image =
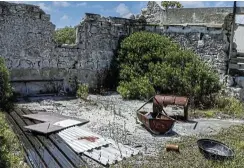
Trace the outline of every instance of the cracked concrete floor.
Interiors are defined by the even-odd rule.
[[[132,147],[139,146],[140,151],[147,155],[155,154],[160,144],[163,145],[168,141],[177,140],[184,136],[190,136],[194,135],[204,137],[204,135],[215,134],[219,132],[223,128],[227,128],[232,125],[243,124],[244,120],[238,120],[230,119],[226,120],[216,119],[193,119],[198,122],[197,126],[194,130],[195,123],[187,123],[181,122],[175,123],[172,133],[168,135],[155,136],[151,134],[140,124],[136,124],[135,114],[136,110],[146,102],[136,100],[130,101],[122,100],[121,96],[117,94],[111,94],[107,96],[95,95],[88,95],[88,101],[86,101],[74,98],[73,99],[69,99],[62,97],[31,97],[28,102],[22,100],[17,103],[18,106],[27,108],[31,110],[44,110],[74,117],[90,120],[89,123],[81,126],[105,137],[111,138],[125,144],[131,145]],[[169,113],[183,113],[183,110],[179,108],[167,107],[166,110]],[[152,104],[147,104],[142,110],[151,111]]]

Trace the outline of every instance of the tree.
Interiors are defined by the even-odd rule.
[[[165,9],[172,8],[182,8],[183,6],[180,2],[176,1],[162,1],[161,3],[162,7],[167,8]]]
[[[65,28],[61,28],[56,30],[55,33],[54,37],[55,41],[59,44],[74,44],[76,39],[76,33],[75,28],[70,26],[71,27],[66,26]]]

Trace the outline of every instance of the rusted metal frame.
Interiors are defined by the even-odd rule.
[[[35,137],[31,134],[27,133],[25,133],[27,137],[34,147],[37,149],[38,153],[44,161],[45,163],[48,167],[57,168],[62,167],[49,152],[43,144]],[[14,111],[10,115],[16,120],[14,121],[18,121],[18,124],[24,133],[27,130],[23,128],[26,124],[24,122],[18,114],[18,113]]]
[[[14,131],[17,135],[17,136],[22,143],[23,145],[24,150],[26,153],[27,161],[30,160],[32,160],[33,162],[30,161],[29,163],[30,165],[28,166],[34,166],[34,167],[38,166],[38,168],[46,168],[46,166],[44,162],[41,158],[41,156],[40,156],[35,148],[28,139],[25,134],[21,129],[18,124],[9,113],[7,116],[7,119],[9,123],[12,127]],[[35,165],[32,165],[33,164]]]
[[[69,160],[67,160],[67,159],[59,150],[46,136],[40,135],[37,134],[36,136],[39,141],[42,142],[42,143],[47,149],[50,153],[55,159],[56,160],[60,163],[61,166],[62,164],[62,167],[67,167],[71,168],[74,167],[72,163],[71,164]],[[23,118],[23,120],[26,124],[27,125],[35,124],[32,122],[28,119]],[[18,116],[22,116],[24,113],[23,114],[22,110],[19,110],[18,114],[20,115]]]
[[[137,110],[137,112],[141,109],[148,103],[153,99],[155,99],[155,96],[152,97],[145,103]],[[168,116],[168,115],[164,110],[165,115]],[[156,99],[156,101],[157,101],[157,100]]]
[[[154,99],[157,103],[162,109],[165,114],[166,114],[165,110],[164,109],[164,104],[165,106],[170,105],[181,105],[176,103],[177,96],[170,96],[174,98],[171,102],[173,103],[168,103],[168,104],[164,102],[166,96],[162,95],[160,95],[164,97],[164,99],[162,103],[158,103],[160,102],[156,99],[156,95],[154,98]],[[188,109],[189,101],[187,97],[183,97],[186,98],[186,103],[183,105],[184,109],[184,119],[187,120],[188,120]]]
[[[149,100],[140,107],[137,111],[139,111],[141,109],[155,97],[153,95]]]
[[[49,137],[49,138],[56,146],[70,161],[75,167],[81,167],[85,165],[83,164],[86,164],[84,159],[75,153],[72,148],[71,148],[56,134],[51,134],[47,136]],[[22,109],[21,111],[24,116],[25,113],[25,115],[29,114],[33,114],[33,111],[32,111],[28,109]],[[31,121],[35,124],[42,123],[39,121],[35,120]]]

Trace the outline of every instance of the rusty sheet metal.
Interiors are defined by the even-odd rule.
[[[112,140],[107,140],[110,142],[109,146],[105,147],[101,147],[100,149],[95,149],[91,151],[88,151],[84,152],[85,155],[100,163],[105,166],[111,165],[130,157],[137,155],[139,152],[139,150],[134,149],[126,145],[124,145],[120,143],[116,143],[116,142]]]
[[[103,146],[108,145],[109,143],[108,141],[99,135],[96,134],[85,130],[79,127],[75,126],[74,127],[68,128],[64,130],[59,132],[58,135],[72,148],[75,152],[80,153],[97,148]]]

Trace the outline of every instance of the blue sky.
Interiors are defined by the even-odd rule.
[[[59,28],[67,26],[74,26],[80,23],[85,13],[95,13],[100,14],[103,16],[112,16],[123,17],[127,18],[132,14],[139,14],[142,8],[145,8],[147,5],[147,1],[89,1],[37,1],[33,2],[27,1],[13,1],[16,3],[25,3],[37,5],[41,7],[45,12],[51,15],[51,20],[56,26],[56,28]],[[233,1],[182,1],[182,3],[185,8],[214,7],[233,7]],[[244,2],[237,2],[237,6],[244,6]]]

